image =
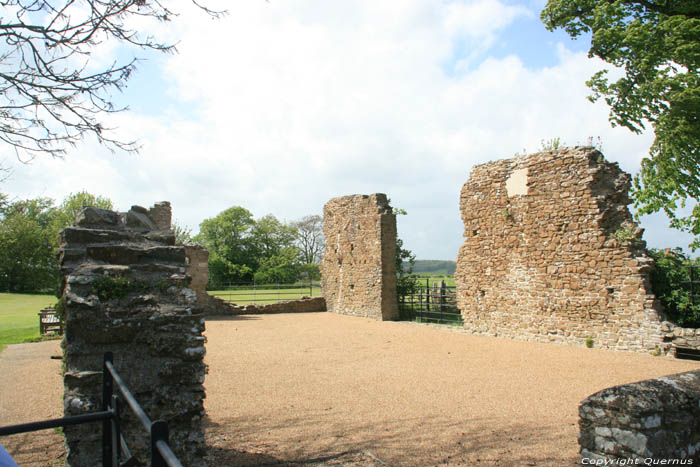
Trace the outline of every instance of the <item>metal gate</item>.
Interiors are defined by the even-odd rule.
[[[414,288],[399,296],[399,307],[401,319],[419,322],[460,325],[463,323],[460,311],[456,304],[456,286],[447,286],[443,280],[430,284],[430,279],[426,278],[424,284],[421,279]]]

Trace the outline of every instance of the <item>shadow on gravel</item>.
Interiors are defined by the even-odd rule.
[[[500,427],[496,419],[473,419],[458,423],[433,418],[396,420],[385,423],[348,424],[339,419],[333,419],[332,414],[325,413],[298,417],[280,417],[253,420],[227,418],[207,423],[207,443],[209,447],[230,452],[232,460],[245,459],[247,463],[238,463],[229,465],[359,465],[367,466],[396,465],[451,465],[460,464],[501,465],[577,465],[578,458],[562,452],[541,452],[541,447],[561,438],[561,427],[518,423]]]

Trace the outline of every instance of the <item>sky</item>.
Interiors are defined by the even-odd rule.
[[[408,212],[397,219],[399,235],[419,259],[454,260],[462,240],[463,225],[459,213],[459,193],[473,165],[539,151],[543,142],[557,137],[568,146],[600,141],[605,157],[633,175],[654,139],[651,131],[640,135],[610,126],[606,104],[588,102],[585,81],[606,64],[587,57],[590,38],[573,41],[562,31],[547,32],[538,17],[546,0],[414,0],[321,2],[302,0],[207,1],[209,6],[226,8],[229,15],[215,21],[184,0],[172,1],[180,16],[167,23],[135,22],[138,30],[178,44],[178,54],[168,55],[137,51],[109,42],[97,47],[89,65],[96,69],[117,59],[143,58],[125,90],[112,97],[131,110],[110,117],[106,122],[122,140],[139,140],[139,154],[113,153],[90,139],[70,150],[64,159],[37,158],[27,165],[17,162],[6,147],[3,164],[12,168],[11,178],[0,185],[0,190],[17,199],[45,196],[60,201],[68,194],[84,190],[110,198],[121,211],[165,200],[172,202],[174,221],[196,233],[201,222],[232,206],[243,206],[258,218],[270,213],[287,222],[321,212],[329,198],[352,194],[386,193],[393,205]],[[664,215],[643,217],[647,245],[661,248],[687,245],[692,238],[669,229]]]

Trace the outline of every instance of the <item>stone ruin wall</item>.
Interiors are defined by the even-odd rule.
[[[69,416],[102,410],[101,374],[103,354],[112,350],[116,368],[151,420],[165,420],[169,423],[170,445],[184,466],[202,466],[205,452],[203,417],[204,381],[205,373],[204,320],[197,307],[197,295],[189,287],[190,278],[185,274],[185,248],[174,245],[175,238],[170,226],[170,203],[159,203],[149,210],[136,206],[124,214],[88,207],[77,217],[76,224],[61,231],[60,265],[66,324],[64,342],[64,413]],[[101,448],[100,432],[93,423],[65,428],[68,465],[86,466],[99,464]],[[128,408],[123,408],[122,429],[132,453],[143,461],[147,460],[149,450],[147,433]]]
[[[700,371],[692,371],[605,389],[583,400],[579,408],[579,440],[582,465],[695,465],[700,459]]]
[[[250,314],[295,313],[318,312],[327,310],[324,297],[304,297],[300,299],[266,304],[258,304],[238,305],[208,294],[206,288],[208,281],[208,261],[209,253],[203,246],[195,244],[184,245],[186,261],[186,274],[191,277],[190,288],[197,294],[198,306],[205,316],[228,316]]]
[[[666,352],[672,347],[666,335],[649,281],[651,261],[646,255],[640,229],[634,224],[627,208],[630,177],[614,163],[608,163],[596,149],[579,147],[535,154],[476,166],[462,189],[460,202],[465,241],[458,254],[456,275],[458,302],[466,328],[474,333],[541,341],[584,343],[590,336],[595,347],[644,352],[659,350]]]
[[[325,254],[321,264],[322,288],[328,312],[358,316],[382,320],[394,320],[399,318],[396,290],[396,218],[385,194],[373,194],[371,195],[351,195],[331,199],[324,207],[324,232],[326,240]]]

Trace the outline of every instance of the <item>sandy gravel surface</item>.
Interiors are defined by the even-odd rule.
[[[210,446],[234,449],[228,463],[235,465],[235,451],[248,453],[243,462],[256,461],[252,453],[258,453],[260,462],[291,461],[325,458],[387,465],[572,465],[577,462],[578,402],[589,395],[608,386],[699,368],[699,363],[554,344],[541,344],[472,335],[403,322],[383,323],[360,318],[321,313],[317,314],[252,316],[207,323],[209,369],[206,405],[211,423],[208,434]],[[346,457],[363,454],[363,460]]]
[[[377,465],[574,465],[577,459],[577,408],[580,400],[604,387],[677,372],[700,369],[700,363],[610,351],[473,336],[453,330],[406,323],[386,323],[325,313],[247,316],[207,322],[207,394],[209,465]],[[50,355],[61,353],[57,342],[10,346],[0,354],[0,425],[61,415],[60,361],[50,360]],[[62,457],[61,438],[50,430],[15,441],[0,440],[23,465],[57,465]]]
[[[63,390],[61,374],[61,360],[51,359],[51,356],[61,356],[60,339],[38,343],[10,345],[0,353],[0,426],[23,423],[63,417]],[[0,438],[0,442],[21,466],[61,465],[64,455],[64,438],[52,430],[45,430],[40,432],[14,435]]]

